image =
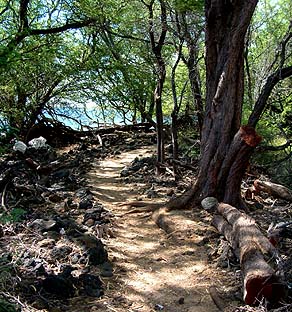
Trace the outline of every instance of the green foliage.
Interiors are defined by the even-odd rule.
[[[176,9],[180,12],[202,12],[204,7],[204,1],[200,0],[173,0],[173,4]]]
[[[5,299],[0,298],[0,312],[20,312],[21,310],[20,308],[13,304],[9,302]]]
[[[2,213],[2,215],[0,217],[0,222],[3,223],[7,223],[20,222],[24,217],[27,213],[27,211],[21,208],[14,208],[8,213]]]
[[[248,53],[248,61],[250,78],[245,85],[246,89],[245,91],[242,124],[246,123],[257,99],[263,87],[267,81],[267,77],[279,69],[280,66],[285,67],[290,66],[292,61],[291,49],[292,45],[291,39],[287,43],[286,48],[282,50],[283,39],[287,33],[292,16],[288,1],[264,1],[260,1],[250,26]],[[275,86],[272,93],[269,98],[266,108],[257,126],[257,131],[263,138],[261,145],[266,146],[279,146],[284,144],[290,138],[292,133],[291,125],[292,107],[291,109],[292,96],[291,91],[292,79],[289,78],[282,81]],[[281,151],[273,151],[257,153],[253,159],[259,165],[268,169],[272,179],[281,183],[289,184],[289,176],[291,176],[291,164],[287,161],[280,162],[289,156],[289,148]],[[282,54],[286,51],[286,55]]]

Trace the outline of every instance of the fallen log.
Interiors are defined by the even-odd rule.
[[[224,235],[224,236],[231,246],[236,257],[239,259],[240,256],[238,246],[237,240],[235,238],[233,228],[221,215],[214,215],[212,222],[212,225],[217,228],[217,229],[220,233]]]
[[[246,214],[241,212],[234,207],[224,203],[220,203],[217,207],[217,211],[226,219],[228,223],[232,226],[237,244],[238,248],[244,249],[252,243],[256,244],[261,252],[268,257],[275,255],[276,251],[273,245],[269,242],[268,238],[264,236],[258,227],[254,219]]]
[[[292,201],[292,191],[290,190],[286,187],[282,185],[273,183],[272,182],[257,180],[255,180],[254,183],[255,190],[259,192],[260,191],[266,192],[267,193],[275,197],[281,198],[286,200],[288,201]]]
[[[240,262],[243,280],[243,295],[245,303],[251,305],[259,303],[264,297],[270,304],[274,304],[280,301],[283,297],[285,293],[285,287],[279,276],[276,275],[274,268],[271,267],[270,262],[275,259],[276,254],[276,250],[266,237],[261,232],[257,226],[255,220],[228,204],[220,203],[217,207],[217,211],[221,214],[213,216],[213,224],[225,237],[228,240]]]

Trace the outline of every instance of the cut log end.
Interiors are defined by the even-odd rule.
[[[273,275],[266,276],[258,275],[254,272],[251,274],[246,276],[244,283],[244,300],[246,304],[251,305],[256,305],[260,303],[264,299],[271,305],[275,304],[285,297],[285,286],[279,280],[277,276]]]

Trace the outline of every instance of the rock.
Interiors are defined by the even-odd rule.
[[[78,208],[81,209],[89,209],[93,207],[93,203],[91,199],[87,199],[87,198],[79,202],[79,204]]]
[[[201,201],[201,205],[206,211],[210,212],[214,212],[216,209],[218,205],[218,200],[214,197],[207,197]]]
[[[83,288],[83,292],[88,296],[93,297],[99,297],[102,295],[103,295],[102,283],[99,277],[94,275],[85,273],[86,274],[81,274],[78,279],[78,284]]]
[[[50,147],[46,144],[47,140],[43,137],[41,136],[37,138],[35,138],[33,139],[28,142],[28,145],[32,147],[37,150],[40,149],[44,148],[48,149]]]
[[[80,244],[83,248],[87,250],[87,254],[89,259],[89,263],[93,265],[98,265],[103,263],[108,260],[108,255],[101,240],[97,239],[94,235],[84,234],[74,239],[76,242]]]
[[[43,232],[46,231],[53,230],[57,230],[58,228],[57,222],[56,221],[51,219],[49,220],[39,219],[37,219],[28,224],[28,227],[36,229]]]
[[[61,246],[57,246],[52,249],[50,253],[51,257],[56,260],[61,260],[66,258],[72,251],[72,247],[65,245]]]
[[[49,197],[49,200],[54,203],[57,203],[61,201],[62,199],[62,198],[59,194],[54,193],[53,195],[52,193]]]
[[[108,278],[113,277],[113,272],[111,271],[104,270],[102,271],[101,271],[100,275],[103,277],[107,277]]]
[[[61,179],[69,177],[70,173],[70,170],[68,169],[62,169],[58,170],[52,173],[52,177],[56,179]]]
[[[13,147],[13,150],[19,152],[21,152],[23,154],[26,152],[27,146],[24,142],[20,141],[16,141]]]
[[[50,239],[54,240],[55,241],[59,240],[61,236],[60,232],[54,231],[47,231],[46,234],[47,238]]]
[[[88,198],[90,196],[91,196],[90,199],[94,199],[93,198],[92,194],[90,190],[86,188],[82,188],[78,189],[75,193],[77,197],[81,199]]]
[[[103,245],[100,241],[100,245],[96,247],[91,248],[88,250],[89,262],[89,263],[93,265],[97,265],[102,263],[106,261],[108,259],[108,255],[106,250],[105,250]]]
[[[127,177],[132,173],[131,170],[127,169],[129,168],[125,168],[121,170],[123,171],[120,172],[120,176],[123,177]]]
[[[99,274],[103,277],[112,277],[113,275],[113,268],[111,263],[107,261],[100,265],[101,273]]]
[[[38,263],[33,269],[33,270],[36,274],[36,276],[46,276],[47,274],[46,270],[43,264],[42,263]]]
[[[97,208],[87,209],[85,215],[84,213],[84,217],[83,224],[84,224],[88,226],[93,226],[96,222],[96,220],[98,224],[108,223],[109,221],[109,216],[108,218],[109,213],[107,210],[106,212],[102,206],[97,206]],[[96,207],[96,204],[94,204],[94,207]]]
[[[61,266],[61,271],[62,271],[59,275],[65,278],[72,278],[71,273],[76,270],[76,268],[71,266],[72,265],[68,265],[66,264]]]
[[[68,298],[73,296],[74,294],[74,289],[72,281],[68,278],[58,275],[50,275],[44,279],[42,283],[42,286],[46,292],[50,293],[60,298]]]
[[[152,189],[148,190],[147,189],[146,194],[147,198],[155,198],[159,197],[159,194],[154,190],[150,190]]]

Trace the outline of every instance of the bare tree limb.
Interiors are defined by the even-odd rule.
[[[248,125],[254,127],[255,127],[261,116],[266,106],[267,102],[268,99],[272,91],[276,84],[282,80],[291,76],[292,76],[292,66],[290,66],[283,68],[279,69],[268,77],[267,81],[260,94],[252,112],[249,118]]]

